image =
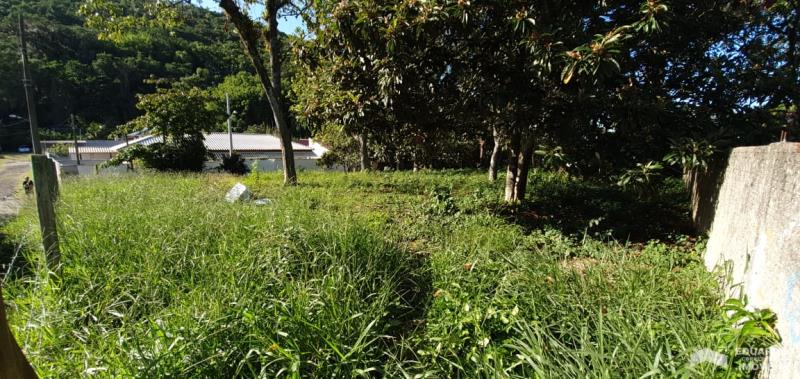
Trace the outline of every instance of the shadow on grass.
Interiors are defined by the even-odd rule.
[[[0,282],[6,279],[6,276],[13,276],[11,277],[23,276],[30,273],[29,265],[23,254],[23,248],[12,243],[4,234],[0,233]]]
[[[499,208],[497,213],[529,230],[545,227],[551,227],[571,235],[588,235],[611,237],[620,241],[643,242],[654,239],[669,241],[680,235],[694,235],[695,231],[691,222],[689,206],[689,197],[680,180],[671,178],[662,183],[655,194],[647,198],[640,197],[608,184],[571,180],[543,180],[534,178],[529,191],[529,199],[520,205]]]

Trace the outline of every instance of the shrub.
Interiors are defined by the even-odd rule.
[[[566,157],[561,146],[556,146],[552,147],[545,145],[540,145],[538,149],[533,152],[536,156],[540,157],[541,161],[542,167],[548,170],[566,171],[565,169]]]
[[[130,162],[137,161],[145,167],[161,171],[173,172],[178,171],[186,171],[199,172],[203,170],[208,153],[202,139],[192,138],[186,138],[166,143],[155,143],[146,146],[136,145],[126,149],[112,159],[105,163],[106,166],[112,166],[121,164],[124,162]]]
[[[690,139],[687,138],[674,141],[671,141],[671,151],[664,157],[664,161],[668,164],[673,165],[679,165],[683,168],[684,172],[694,169],[707,169],[710,159],[719,151],[716,147],[707,141]]]
[[[428,212],[433,215],[452,215],[459,211],[452,194],[450,188],[444,187],[437,187],[430,191],[430,199],[428,205]]]
[[[355,170],[359,165],[360,160],[359,149],[359,144],[356,139],[344,132],[343,128],[339,125],[331,124],[325,124],[314,136],[315,140],[329,148],[317,162],[318,165],[329,169],[338,166],[342,166],[348,171]]]
[[[243,157],[236,153],[232,153],[234,154],[228,156],[224,156],[222,160],[222,164],[220,166],[220,170],[233,174],[238,175],[244,175],[250,172],[250,167],[248,167]]]
[[[632,190],[641,198],[650,198],[656,191],[656,186],[661,176],[662,165],[657,162],[651,161],[644,164],[638,162],[635,168],[624,171],[620,176],[617,182],[617,185],[627,190]]]
[[[69,156],[70,146],[66,144],[56,144],[48,148],[48,152],[54,155],[62,157],[66,157]]]

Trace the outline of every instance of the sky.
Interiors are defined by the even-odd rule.
[[[297,17],[284,17],[279,20],[278,28],[282,33],[293,34],[298,27],[303,28],[303,24],[301,19]],[[218,0],[198,0],[194,3],[206,8],[218,12],[222,12],[222,9],[218,5]],[[250,10],[250,15],[259,15],[264,7],[259,5],[257,6],[252,6]]]

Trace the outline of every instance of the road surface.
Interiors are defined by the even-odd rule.
[[[0,159],[0,221],[5,220],[16,215],[19,206],[18,193],[22,191],[22,181],[26,174],[29,174],[30,168],[30,161],[28,155],[8,155]]]

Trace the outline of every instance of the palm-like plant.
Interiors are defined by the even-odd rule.
[[[540,145],[538,149],[534,151],[534,154],[541,157],[542,167],[545,169],[553,170],[557,170],[562,169],[566,160],[566,155],[565,155],[561,146],[556,146],[552,147],[544,145]]]
[[[664,161],[671,165],[679,165],[683,168],[684,172],[694,169],[707,169],[711,158],[718,150],[714,145],[704,140],[697,140],[686,138],[672,142],[672,150],[664,157]]]
[[[616,184],[624,189],[633,191],[641,198],[650,198],[655,191],[655,186],[660,177],[663,166],[660,162],[650,161],[644,164],[638,162],[636,167],[625,171],[620,175]]]

